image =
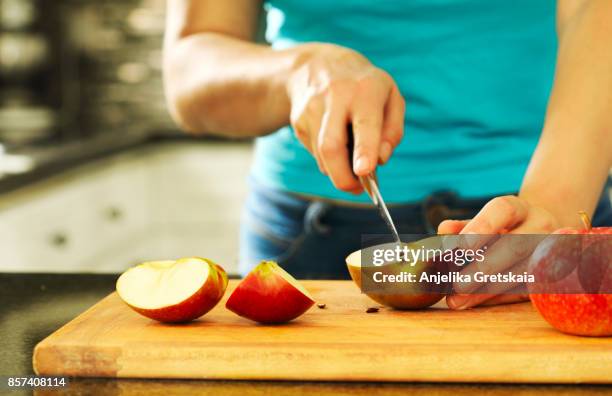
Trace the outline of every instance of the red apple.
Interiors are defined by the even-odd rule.
[[[591,228],[587,214],[581,213],[585,226],[584,230],[562,229],[545,239],[535,250],[530,260],[529,271],[536,276],[536,284],[529,284],[531,301],[546,321],[558,330],[570,334],[588,336],[612,336],[612,227]]]
[[[226,304],[227,308],[240,316],[262,323],[283,323],[294,319],[306,312],[315,302],[307,290],[294,278],[276,263],[272,261],[263,261],[252,270],[240,283],[230,296]]]
[[[149,318],[163,322],[185,322],[197,319],[212,309],[222,298],[227,286],[227,275],[223,268],[208,259],[195,257],[181,259],[174,261],[165,261],[147,262],[129,269],[121,275],[117,281],[116,288],[121,299],[135,311]]]

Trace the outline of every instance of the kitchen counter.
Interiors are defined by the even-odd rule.
[[[27,157],[32,163],[32,168],[24,173],[12,174],[4,174],[0,171],[0,193],[10,192],[17,189],[48,178],[74,168],[80,165],[87,164],[120,153],[139,148],[172,142],[186,142],[207,144],[211,142],[226,142],[230,140],[211,136],[198,137],[172,132],[156,132],[150,131],[146,133],[112,133],[75,141],[60,143],[56,142],[37,146],[26,146],[16,150],[9,150],[9,154]],[[251,144],[249,139],[232,140],[233,143]]]
[[[236,249],[241,209],[248,190],[248,183],[235,183],[247,178],[251,161],[251,143],[245,142],[160,138],[154,141],[117,151],[100,152],[101,157],[84,156],[81,163],[70,164],[48,158],[58,169],[47,175],[29,175],[43,179],[27,181],[10,191],[4,191],[0,179],[0,272],[119,273],[133,264],[161,257],[180,257],[186,254],[205,255],[223,263],[227,273],[237,273],[238,253]],[[62,208],[71,208],[69,217]],[[222,168],[224,177],[218,178]]]
[[[33,375],[31,364],[33,348],[38,342],[109,293],[114,290],[115,275],[61,274],[0,274],[0,330],[2,347],[0,351],[0,375]],[[355,394],[411,394],[415,395],[428,394],[461,396],[475,393],[487,395],[541,394],[560,395],[612,394],[612,387],[598,386],[518,385],[463,384],[333,383],[243,381],[211,381],[72,379],[69,388],[51,394],[95,394],[112,395],[116,394],[137,395],[162,394],[166,395],[185,394],[238,394],[242,396],[291,392],[322,395]]]

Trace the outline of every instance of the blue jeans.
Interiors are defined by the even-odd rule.
[[[352,252],[361,249],[361,239],[363,234],[389,234],[388,229],[375,208],[370,207],[344,206],[322,200],[304,198],[285,192],[266,188],[253,182],[243,211],[240,235],[240,272],[243,276],[262,260],[274,260],[296,277],[304,279],[348,279],[344,258]],[[474,217],[478,212],[492,197],[468,200],[459,198],[451,192],[439,192],[431,195],[419,204],[399,205],[388,207],[400,234],[435,234],[439,222],[447,218],[458,219],[468,219]],[[610,179],[593,217],[593,226],[612,226],[612,208],[609,197]]]

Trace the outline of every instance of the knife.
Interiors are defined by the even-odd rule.
[[[369,196],[378,209],[381,216],[390,230],[394,238],[395,242],[400,243],[401,241],[398,232],[390,214],[379,189],[375,172],[371,173],[366,176],[360,176],[359,180],[362,185]]]
[[[398,231],[394,223],[380,191],[375,171],[365,176],[359,176],[358,179],[366,192],[374,204],[378,209],[381,216],[387,225],[392,234],[396,243],[401,243]],[[352,170],[353,164],[354,139],[352,125],[348,124],[348,143],[350,164]]]

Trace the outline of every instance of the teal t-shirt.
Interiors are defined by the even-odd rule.
[[[540,134],[553,78],[557,45],[555,26],[556,0],[385,0],[273,0],[266,3],[268,11],[267,38],[274,48],[281,49],[307,42],[329,42],[355,49],[394,78],[406,100],[405,136],[389,162],[377,170],[383,196],[388,202],[417,202],[436,190],[451,190],[466,198],[483,197],[518,191],[527,166]],[[330,180],[319,172],[315,161],[298,140],[289,126],[257,140],[252,175],[259,184],[278,189],[340,200],[367,202],[367,195],[356,196],[336,190]]]

